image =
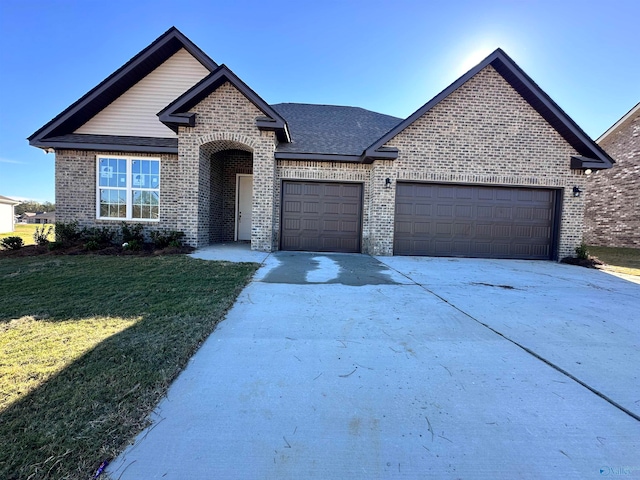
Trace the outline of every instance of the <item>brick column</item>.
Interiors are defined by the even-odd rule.
[[[397,173],[393,161],[383,161],[379,160],[373,162],[371,172],[370,192],[369,215],[369,228],[368,253],[374,255],[393,255],[393,243],[395,212],[395,200]],[[391,184],[390,188],[386,188],[386,181],[387,177],[391,180]]]
[[[253,152],[253,197],[251,243],[251,250],[270,252],[276,249],[273,226],[274,218],[274,201],[276,173],[274,154],[275,150],[275,137],[273,132],[261,132],[261,137]]]

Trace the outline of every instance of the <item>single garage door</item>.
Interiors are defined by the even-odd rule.
[[[398,182],[396,193],[394,255],[454,256],[491,258],[536,259],[550,259],[553,252],[554,236],[555,190],[543,189],[476,186],[464,185],[405,183]]]
[[[360,253],[361,248],[362,200],[362,185],[351,183],[322,182],[284,181],[282,185],[281,250],[336,252]]]

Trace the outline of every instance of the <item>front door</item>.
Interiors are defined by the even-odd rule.
[[[251,241],[251,227],[252,205],[252,189],[253,179],[252,175],[246,174],[237,174],[236,179],[236,240],[239,241]]]

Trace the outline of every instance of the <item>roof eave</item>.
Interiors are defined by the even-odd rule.
[[[223,63],[206,77],[168,105],[157,114],[160,120],[175,131],[169,122],[178,116],[194,115],[187,111],[226,82],[231,83],[236,89],[267,116],[256,119],[256,126],[261,130],[268,130],[275,131],[279,141],[289,143],[291,139],[286,120],[281,116],[254,91],[227,67]]]
[[[370,164],[377,160],[396,160],[399,154],[399,150],[397,148],[387,147],[380,147],[377,149],[366,149],[364,153],[360,157],[361,163],[366,164]]]
[[[153,146],[127,145],[108,143],[92,143],[70,142],[52,142],[44,140],[30,141],[30,145],[47,151],[50,149],[57,150],[61,149],[74,150],[105,151],[127,152],[138,153],[167,153],[178,154],[178,147],[162,146]]]
[[[640,109],[640,102],[633,107],[622,117],[609,128],[599,137],[597,138],[596,143],[599,144],[603,141],[610,135],[614,132],[621,126],[629,119],[635,115]]]
[[[59,128],[106,92],[128,76],[140,65],[170,42],[177,41],[209,71],[215,70],[218,66],[217,64],[175,27],[172,27],[99,84],[46,124],[28,137],[29,142],[43,140]],[[134,84],[140,79],[132,78],[129,83]]]
[[[356,163],[361,163],[361,155],[348,155],[324,153],[307,153],[285,152],[275,152],[275,160],[321,161],[326,162]]]
[[[613,164],[609,162],[604,162],[600,160],[577,155],[575,156],[571,156],[570,164],[570,168],[574,170],[584,170],[588,169],[595,170],[600,170],[612,168]]]
[[[549,113],[565,127],[578,142],[582,152],[594,157],[593,161],[600,166],[596,168],[611,168],[614,160],[580,129],[578,125],[549,97],[533,81],[502,49],[496,49],[480,63],[459,78],[429,101],[367,148],[363,154],[363,160],[370,163],[372,152],[377,152],[389,141],[423,115],[434,107],[487,66],[491,65],[511,84],[510,80],[505,77],[501,69],[505,69],[515,77],[537,101],[546,108],[546,112],[541,112],[538,106],[531,103],[531,98],[527,98],[516,86],[512,85],[539,114],[553,126],[547,117]],[[566,133],[560,131],[554,127],[569,144],[575,143],[567,138]]]

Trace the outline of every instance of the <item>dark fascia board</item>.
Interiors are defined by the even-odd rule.
[[[606,166],[599,160],[582,156],[572,156],[570,162],[570,168],[578,170],[583,169],[581,170],[589,169],[596,170],[600,170],[604,169],[611,168],[611,166]]]
[[[267,103],[254,91],[230,70],[224,63],[157,114],[160,120],[177,133],[179,125],[187,125],[187,119],[191,120],[192,113],[188,111],[226,82],[230,83],[237,89],[262,112],[267,118],[258,118],[255,125],[260,129],[275,131],[280,142],[291,142],[287,122]]]
[[[48,136],[58,136],[70,133],[74,131],[134,85],[181,48],[186,50],[206,68],[211,72],[217,68],[217,64],[175,27],[171,28],[103,81],[41,128],[31,135],[28,139],[31,145],[35,146]]]
[[[614,162],[612,158],[591,139],[586,134],[521,68],[501,49],[497,49],[480,63],[459,78],[428,102],[366,149],[363,153],[363,160],[366,164],[372,159],[376,159],[382,146],[451,94],[487,66],[492,65],[520,94],[537,111],[580,153],[599,163],[599,168],[610,168]]]
[[[348,163],[361,163],[361,155],[351,155],[329,154],[306,153],[284,152],[275,152],[275,160],[286,160],[309,161],[335,162]]]
[[[178,154],[178,147],[166,146],[152,146],[130,145],[126,145],[115,143],[96,143],[74,142],[61,142],[42,140],[44,141],[35,141],[30,144],[34,146],[46,150],[51,148],[55,150],[61,149],[78,150],[103,151],[129,152],[142,153],[169,153]]]

